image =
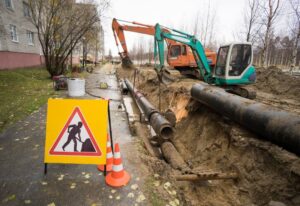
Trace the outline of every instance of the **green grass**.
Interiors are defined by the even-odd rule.
[[[23,118],[29,114],[36,110],[42,105],[46,103],[48,98],[57,94],[53,89],[51,80],[48,73],[45,68],[25,68],[23,69],[19,69],[7,71],[0,71],[0,132],[9,125]]]

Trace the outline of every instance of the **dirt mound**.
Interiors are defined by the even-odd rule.
[[[182,120],[176,127],[176,139],[180,141],[186,148],[185,152],[181,152],[193,167],[200,167],[204,169],[216,169],[226,171],[236,171],[240,174],[238,182],[230,181],[219,181],[207,182],[205,186],[201,186],[191,183],[186,185],[188,191],[195,191],[195,193],[189,193],[188,199],[204,203],[203,205],[252,205],[250,204],[264,205],[273,200],[281,201],[291,205],[296,205],[299,203],[293,203],[293,198],[298,198],[300,190],[299,186],[300,180],[300,159],[294,155],[282,150],[278,147],[268,142],[257,140],[254,135],[240,128],[232,122],[228,122],[207,108],[201,105],[197,110],[189,113],[188,117]]]
[[[283,72],[276,67],[269,67],[268,69],[260,68],[257,69],[257,81],[255,85],[258,89],[267,92],[280,96],[300,101],[300,78],[293,76],[290,75]]]
[[[184,197],[187,205],[267,205],[271,200],[279,201],[292,206],[300,205],[300,158],[268,142],[261,140],[251,133],[240,127],[236,124],[224,118],[210,109],[194,101],[190,101],[190,88],[197,80],[184,79],[168,85],[161,85],[162,111],[171,108],[175,111],[177,119],[176,132],[174,143],[176,147],[189,165],[194,168],[206,170],[219,170],[224,172],[235,171],[240,175],[238,181],[228,180],[223,180],[205,181],[196,183],[182,182],[176,182],[177,186]],[[136,85],[139,90],[143,92],[150,102],[158,108],[158,99],[159,93],[157,77],[153,69],[147,68],[140,69],[136,77]],[[281,80],[272,82],[272,78],[276,78],[277,74],[281,78],[285,78],[281,73],[270,70],[268,72],[264,71],[260,71],[257,88],[262,88],[271,92],[277,92],[278,95],[295,95],[298,88],[290,87],[286,85],[288,81]],[[117,72],[121,78],[125,76],[133,80],[133,71],[129,72],[119,68]],[[149,163],[152,168],[155,171],[155,163]],[[269,81],[271,81],[272,86],[267,86]],[[296,80],[291,84],[296,85]],[[286,90],[281,87],[282,83]],[[164,178],[168,178],[167,173]]]

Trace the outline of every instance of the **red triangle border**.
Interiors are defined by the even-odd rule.
[[[60,133],[58,137],[55,142],[51,148],[49,152],[50,155],[54,155],[73,156],[97,156],[101,157],[102,155],[102,153],[97,144],[92,133],[89,128],[81,112],[79,107],[76,107],[73,111],[64,127]],[[89,136],[96,151],[97,152],[55,152],[54,150],[65,132],[68,127],[68,126],[74,117],[77,112],[79,116]]]

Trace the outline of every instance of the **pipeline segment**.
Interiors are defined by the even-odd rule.
[[[121,89],[123,90],[121,90],[123,95],[127,95],[128,93],[128,89],[126,83],[122,80],[120,83]]]
[[[206,105],[221,114],[228,117],[252,131],[256,133],[263,138],[282,147],[287,150],[300,156],[300,117],[284,111],[279,110],[270,106],[247,99],[225,92],[223,89],[208,85],[204,83],[194,84],[191,90],[191,96],[196,100]]]
[[[139,104],[145,115],[149,121],[155,132],[160,135],[163,139],[167,140],[171,138],[173,134],[173,129],[170,123],[165,117],[161,115],[157,109],[145,98],[143,94],[134,88],[131,82],[127,79],[125,79],[125,82],[129,91],[136,100],[137,103]]]

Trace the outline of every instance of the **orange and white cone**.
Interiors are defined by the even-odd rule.
[[[106,171],[108,172],[112,171],[113,163],[113,156],[112,152],[111,143],[109,136],[110,135],[107,135],[106,154]],[[100,171],[104,171],[104,165],[99,165],[98,164],[97,169]]]
[[[105,179],[106,180],[106,184],[113,187],[121,187],[127,185],[130,179],[130,175],[124,170],[122,162],[121,155],[118,142],[117,144],[116,142],[114,150],[115,149],[114,155],[112,172],[107,175]]]

